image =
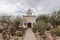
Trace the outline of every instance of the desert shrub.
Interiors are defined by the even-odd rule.
[[[3,39],[6,40],[7,40],[7,35],[3,36]]]
[[[0,29],[0,34],[3,30],[4,29]]]
[[[45,30],[44,26],[39,26],[41,27],[37,27],[37,31],[39,32],[39,35],[43,35],[45,31]]]
[[[13,37],[16,33],[16,29],[17,28],[14,27],[10,28],[10,32]]]
[[[54,35],[59,36],[60,36],[60,29],[56,29],[51,31],[52,35],[56,34]]]
[[[16,40],[18,40],[18,38],[13,39]]]
[[[16,35],[20,37],[23,36],[23,31],[18,31],[18,33]]]
[[[2,33],[3,39],[6,40],[7,38],[6,32],[5,29]]]
[[[33,28],[32,29],[35,34],[37,30],[37,25],[35,24],[33,24]]]
[[[42,38],[45,40],[47,39],[47,37],[44,33],[44,35],[42,35]]]
[[[35,34],[36,32],[36,28],[34,28],[32,29]]]
[[[19,27],[18,30],[19,31],[21,31],[26,32],[24,31],[28,28]]]
[[[27,30],[27,28],[24,28],[24,30]]]
[[[25,29],[23,27],[19,27],[18,29],[19,31],[23,31]]]
[[[49,31],[51,28],[51,26],[45,26],[45,28],[44,26],[45,30]]]
[[[38,31],[40,35],[43,35],[45,31],[45,29],[46,23],[44,21],[40,21],[36,23],[35,27],[37,31]]]
[[[2,36],[6,35],[6,32],[2,32]]]
[[[44,35],[45,31],[43,30],[42,29],[39,33],[39,35]]]

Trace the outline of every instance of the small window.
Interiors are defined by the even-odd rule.
[[[35,25],[35,23],[32,24]]]
[[[27,23],[23,24],[26,25],[26,24]]]

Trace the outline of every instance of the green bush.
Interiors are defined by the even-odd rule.
[[[17,28],[14,27],[10,28],[10,32],[13,37],[16,33],[16,29]]]
[[[45,31],[44,30],[40,30],[39,33],[39,35],[44,35]]]
[[[0,33],[2,33],[3,29],[0,29]]]
[[[46,34],[42,35],[42,38],[45,40],[46,40],[47,36],[45,35]]]
[[[23,31],[19,31],[17,34],[17,36],[21,37],[22,35],[23,37]]]
[[[37,30],[39,33],[39,35],[44,35],[45,29],[43,26],[41,26],[37,28]]]
[[[44,26],[45,30],[49,31],[51,28],[51,26],[45,26],[45,28]]]
[[[4,40],[8,39],[7,38],[6,32],[5,29],[2,33],[2,36]]]
[[[2,37],[4,38],[2,39],[7,40],[7,36],[6,35]]]
[[[51,31],[52,35],[56,34],[54,35],[59,36],[60,36],[60,29],[56,29]]]
[[[34,28],[32,29],[35,34],[36,32],[36,28]]]
[[[2,33],[2,36],[7,35],[5,34],[7,33],[5,29]]]
[[[25,29],[23,27],[19,27],[18,29],[19,31],[23,31]]]
[[[21,31],[26,32],[24,31],[28,28],[19,27],[18,30],[19,31]]]

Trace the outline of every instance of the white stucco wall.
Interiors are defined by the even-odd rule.
[[[26,23],[26,25],[23,25],[24,28],[28,28],[27,27],[27,23],[31,23],[32,25],[31,26],[33,29],[33,23],[36,23],[36,17],[34,16],[24,16],[23,18],[27,21],[22,24]]]
[[[28,24],[28,22],[32,23],[36,23],[36,18],[32,16],[33,17],[24,17],[24,18]]]

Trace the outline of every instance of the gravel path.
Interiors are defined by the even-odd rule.
[[[24,40],[36,40],[36,39],[33,32],[31,28],[28,28],[25,35]]]

